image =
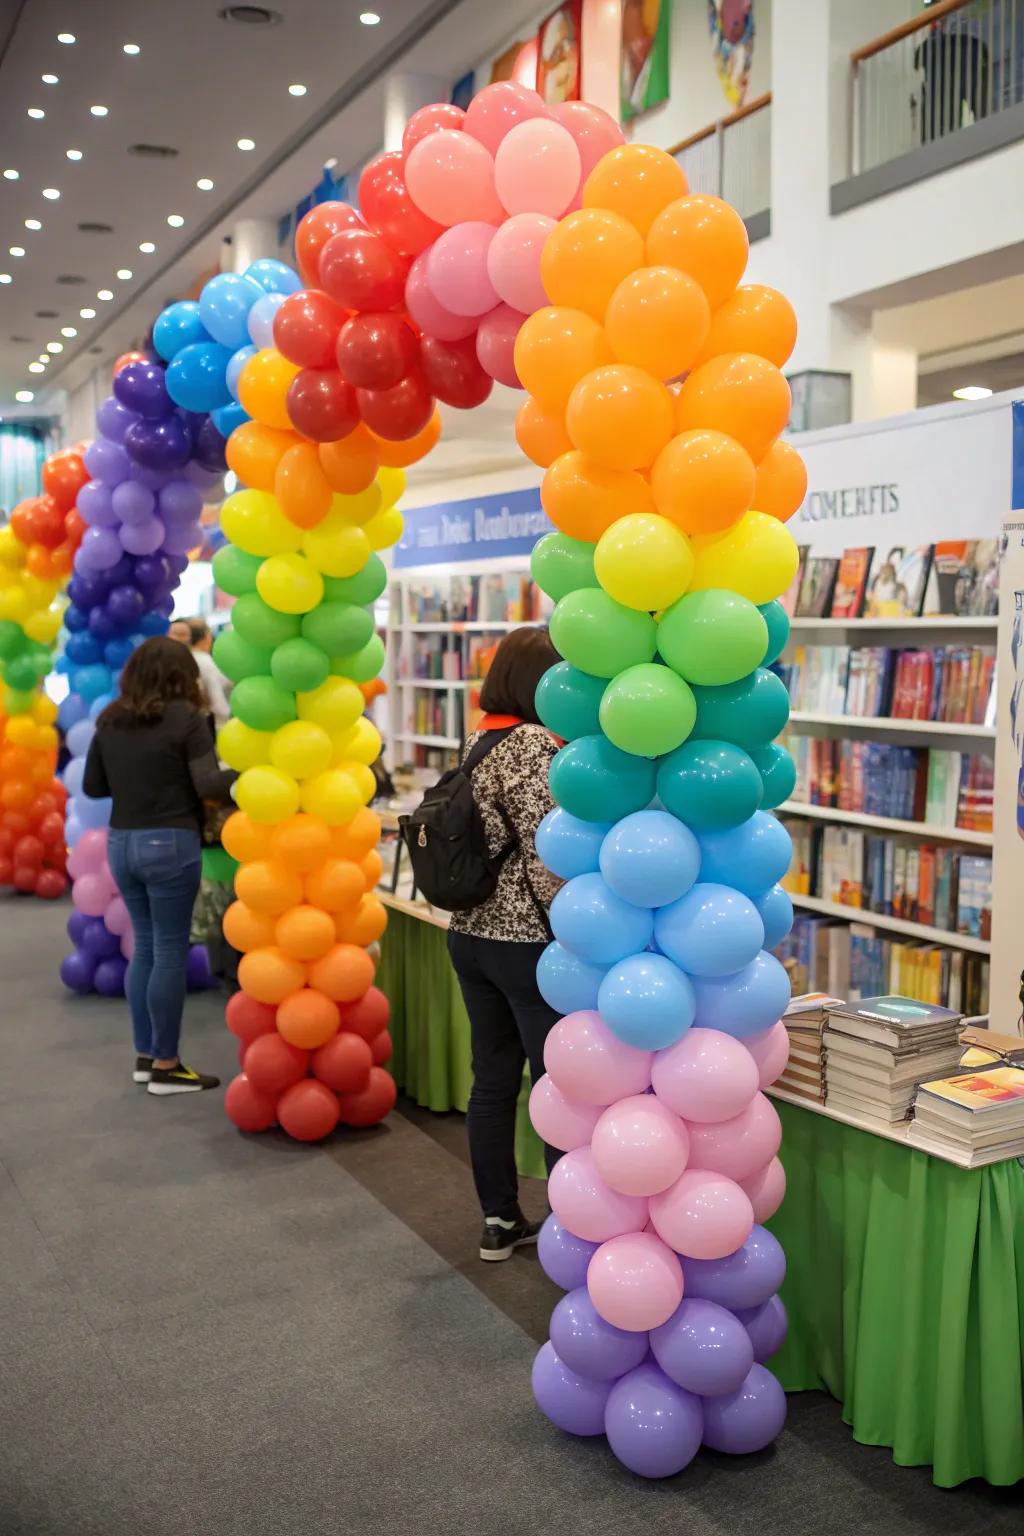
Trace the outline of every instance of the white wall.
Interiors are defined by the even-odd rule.
[[[682,140],[735,110],[725,94],[717,74],[708,24],[708,0],[672,0],[670,43],[670,99],[633,122],[631,135],[635,140],[670,149]],[[753,0],[755,40],[746,100],[751,101],[771,88],[771,14],[773,0]]]

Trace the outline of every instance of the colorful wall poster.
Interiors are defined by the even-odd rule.
[[[670,0],[624,0],[622,11],[620,104],[622,121],[635,117],[666,100],[669,95],[669,62]]]

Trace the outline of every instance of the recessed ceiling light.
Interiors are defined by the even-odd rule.
[[[214,186],[214,182],[209,178],[203,177],[196,180],[196,187],[200,190],[206,191],[213,190]]]
[[[18,246],[11,246],[9,249],[9,254],[15,257],[24,257],[25,253],[25,248]]]
[[[988,398],[993,394],[993,389],[982,386],[965,386],[952,391],[953,398],[964,401],[976,401]]]
[[[324,170],[334,170],[337,166],[339,162],[338,157],[331,157],[324,162]]]
[[[80,317],[87,320],[95,318],[97,312],[92,308],[87,307],[80,309]]]
[[[184,223],[184,217],[179,214],[172,214],[166,217],[168,225],[174,228],[180,228]]]
[[[122,50],[126,55],[135,56],[141,52],[140,45],[130,42],[123,45]]]
[[[42,83],[49,85],[55,85],[59,83],[59,77],[51,73],[46,73],[41,76]]]
[[[378,13],[371,11],[366,11],[359,14],[359,21],[366,26],[374,26],[380,23],[381,18]]]
[[[307,87],[303,84],[295,83],[289,85],[288,90],[289,94],[295,97],[303,97],[307,92]]]
[[[66,152],[66,158],[72,161],[80,161],[83,156],[83,152],[77,149],[68,149]]]
[[[117,270],[116,276],[121,280],[126,281],[131,279],[133,275],[132,271],[126,268],[122,268]]]
[[[106,106],[99,104],[95,104],[90,107],[91,115],[102,118],[108,115],[108,109]]]
[[[17,402],[25,404],[31,403],[34,399],[34,393],[29,390],[20,390],[15,393],[15,398]]]
[[[27,109],[27,115],[31,118],[37,120],[43,119],[45,116],[45,110],[34,107]]]
[[[9,284],[13,281],[11,275],[7,273],[0,273],[0,284]]]
[[[50,361],[50,355],[44,352],[39,355],[38,361],[45,367]]]
[[[105,288],[97,291],[97,298],[102,301],[112,301],[114,296],[111,290]]]
[[[42,193],[43,197],[51,201],[59,199],[61,195],[59,189],[54,188],[44,188]]]
[[[42,225],[40,221],[33,218],[29,218],[24,221],[24,225],[28,230],[38,231],[42,229]]]
[[[55,355],[60,354],[64,349],[62,343],[53,341],[47,343],[47,351]]]
[[[76,337],[78,333],[77,328],[70,326],[61,327],[61,335],[67,338],[72,338]]]
[[[139,251],[145,254],[152,254],[157,249],[154,243],[150,241],[144,241],[138,247]]]
[[[16,169],[8,168],[3,171],[3,178],[12,181],[16,181],[19,177],[19,173]]]
[[[57,34],[57,42],[66,45],[71,45],[75,43],[76,39],[75,35],[68,32],[62,32]]]
[[[43,364],[37,361],[34,361],[28,365],[28,371],[35,374],[43,373],[45,369]]]
[[[250,138],[245,137],[237,139],[237,146],[239,150],[246,151],[250,151],[255,149],[255,141]]]

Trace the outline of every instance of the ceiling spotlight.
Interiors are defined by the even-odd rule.
[[[19,173],[16,169],[8,168],[3,171],[3,178],[11,181],[15,181],[19,179]]]
[[[35,374],[43,373],[45,369],[43,364],[37,361],[34,361],[28,365],[28,371]]]
[[[174,228],[180,228],[184,223],[184,217],[179,214],[172,214],[167,217],[167,224]]]
[[[141,253],[148,254],[152,254],[157,249],[154,243],[150,241],[145,241],[140,244],[138,248]]]
[[[381,18],[378,13],[371,11],[366,11],[359,14],[359,21],[366,26],[374,26],[380,23]]]
[[[331,157],[324,162],[324,169],[330,171],[335,170],[339,163],[338,157]]]
[[[209,177],[201,177],[196,182],[196,186],[199,190],[208,191],[213,190],[214,186],[214,182]]]
[[[23,404],[31,403],[34,399],[34,393],[29,390],[20,390],[15,393],[16,401]]]
[[[90,107],[90,114],[99,118],[105,117],[108,113],[108,109],[105,105],[95,104]]]
[[[964,401],[976,401],[988,398],[993,394],[993,390],[987,387],[974,385],[961,387],[952,391],[953,398]]]
[[[54,355],[60,354],[64,349],[62,343],[53,341],[47,343],[47,351]]]
[[[28,229],[34,231],[38,231],[42,229],[42,225],[40,221],[33,218],[29,218],[24,221],[24,226]]]
[[[255,149],[255,141],[250,138],[245,137],[237,139],[237,146],[239,150],[246,151],[251,151]]]
[[[31,118],[37,120],[43,119],[45,116],[45,110],[34,107],[27,109],[27,115]]]
[[[76,337],[78,333],[77,328],[70,326],[61,327],[61,335],[68,339]]]
[[[15,257],[24,257],[25,253],[25,248],[18,246],[11,246],[9,249],[9,254]]]
[[[295,83],[288,86],[288,93],[294,97],[303,97],[307,92],[307,87],[303,84]]]
[[[49,353],[44,352],[39,355],[38,360],[43,367],[47,366],[51,359]]]
[[[7,273],[0,273],[0,284],[9,284],[13,281],[11,275]]]
[[[126,281],[131,279],[133,275],[132,271],[126,268],[122,268],[117,270],[116,274],[117,278],[123,281]]]
[[[109,301],[113,300],[114,296],[113,292],[110,290],[105,288],[97,292],[97,298],[102,301]]]
[[[81,160],[83,156],[83,152],[80,150],[71,148],[66,151],[66,158],[76,162]]]
[[[140,45],[130,42],[122,45],[122,50],[126,55],[135,56],[141,52]]]
[[[61,195],[59,189],[54,188],[44,188],[42,193],[43,197],[51,201],[59,199]]]
[[[41,76],[42,83],[49,85],[55,85],[59,83],[59,77],[51,73],[46,73]]]
[[[64,45],[73,45],[76,41],[75,35],[68,32],[62,32],[57,34],[57,42]]]
[[[80,317],[87,320],[95,318],[97,312],[93,309],[88,307],[80,309]]]

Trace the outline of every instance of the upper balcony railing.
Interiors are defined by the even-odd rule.
[[[770,91],[679,143],[671,152],[685,171],[691,191],[709,193],[725,198],[753,227],[750,234],[767,234],[769,229],[770,187],[771,97]]]

